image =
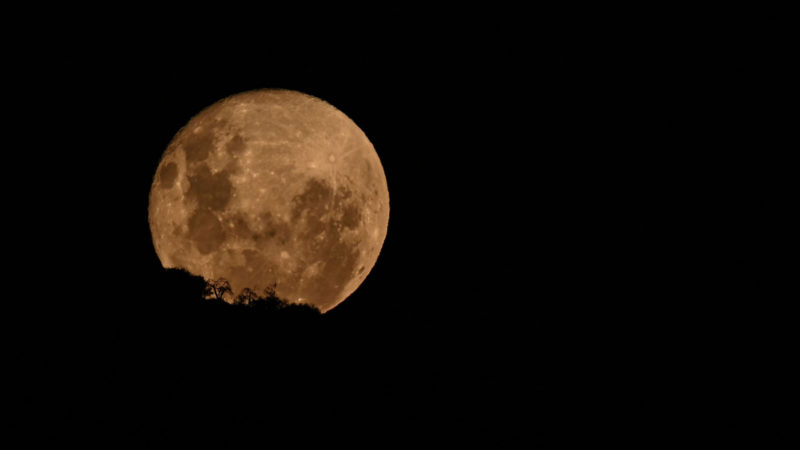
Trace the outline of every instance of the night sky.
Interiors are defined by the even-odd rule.
[[[195,406],[217,411],[221,417],[250,417],[236,426],[258,429],[290,416],[314,430],[320,422],[341,431],[364,426],[388,435],[413,435],[424,430],[488,436],[527,437],[545,423],[563,392],[552,386],[573,337],[561,329],[554,312],[568,310],[582,316],[598,309],[598,301],[617,294],[625,250],[615,245],[617,233],[636,237],[647,218],[630,212],[643,198],[620,199],[626,189],[632,154],[647,122],[635,122],[638,97],[620,95],[620,86],[633,86],[630,73],[616,70],[628,61],[594,50],[591,41],[537,31],[531,36],[520,26],[442,30],[427,22],[416,28],[395,25],[378,40],[352,31],[341,41],[321,35],[302,43],[246,48],[209,39],[203,47],[178,38],[153,44],[130,38],[101,47],[102,36],[89,35],[62,42],[54,38],[14,76],[25,89],[8,94],[22,100],[17,129],[27,166],[38,168],[16,185],[32,194],[19,200],[16,216],[36,244],[20,255],[20,289],[39,300],[19,304],[15,357],[32,370],[20,391],[28,417],[65,424],[79,423],[90,434],[99,429],[153,443],[173,432],[188,398],[212,398]],[[199,110],[227,96],[259,87],[293,89],[321,98],[348,115],[366,133],[383,163],[390,194],[389,230],[380,257],[362,287],[325,317],[325,331],[310,330],[303,348],[275,336],[240,346],[202,341],[223,334],[188,325],[173,311],[165,317],[157,303],[163,272],[152,245],[147,214],[149,188],[160,158],[175,133]],[[276,375],[252,393],[241,387],[246,380],[280,372],[290,364],[295,378]],[[307,359],[285,354],[314,347]],[[192,387],[173,398],[174,385]],[[181,348],[193,356],[182,366]],[[276,416],[257,421],[268,408]],[[279,404],[293,414],[274,413]],[[338,350],[321,354],[335,342]],[[653,162],[639,158],[641,168]]]
[[[109,283],[148,276],[160,266],[152,246],[147,219],[148,190],[161,155],[176,131],[205,106],[234,93],[257,88],[290,88],[322,98],[346,113],[367,134],[382,161],[389,186],[391,211],[388,235],[376,267],[357,294],[340,307],[339,313],[356,315],[376,313],[425,318],[398,296],[407,288],[422,293],[427,311],[467,314],[487,296],[509,298],[515,290],[515,280],[531,278],[534,271],[548,270],[537,256],[546,253],[558,257],[554,242],[540,237],[558,227],[559,213],[572,208],[558,199],[577,187],[569,164],[583,150],[573,149],[563,156],[545,148],[564,145],[570,138],[557,116],[566,113],[563,99],[549,90],[535,91],[521,81],[532,75],[528,70],[476,61],[441,61],[439,54],[423,53],[411,61],[364,60],[337,64],[328,60],[261,61],[244,67],[204,69],[163,62],[115,61],[92,79],[76,75],[70,82],[49,88],[58,100],[53,107],[67,118],[63,151],[54,149],[52,173],[67,184],[55,192],[48,205],[53,216],[80,218],[60,222],[69,239],[56,239],[68,261],[77,252],[94,266],[85,273],[92,283]],[[546,77],[540,81],[544,87],[556,81]],[[532,307],[533,301],[517,306]]]

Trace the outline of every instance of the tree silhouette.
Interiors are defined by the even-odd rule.
[[[231,287],[229,282],[223,278],[208,280],[206,283],[204,294],[206,298],[211,298],[224,301],[224,296],[231,293],[232,291]]]
[[[264,311],[277,311],[283,309],[288,303],[277,297],[276,293],[277,283],[274,283],[264,288],[263,295],[253,300],[250,304],[252,306],[256,309]]]
[[[272,284],[267,286],[264,290],[264,297],[267,298],[277,298],[276,294],[277,282],[273,282]]]
[[[269,284],[260,295],[251,288],[245,288],[235,297],[230,284],[225,278],[206,280],[202,277],[193,275],[181,269],[168,269],[164,274],[161,283],[163,296],[171,301],[167,303],[179,308],[199,306],[205,301],[212,300],[214,311],[243,311],[248,310],[261,314],[266,313],[270,315],[283,317],[289,320],[302,320],[315,316],[320,316],[321,312],[314,305],[290,302],[278,297],[277,292],[277,283]]]
[[[244,288],[240,294],[235,298],[234,304],[241,305],[249,305],[258,298],[258,294],[250,288]]]

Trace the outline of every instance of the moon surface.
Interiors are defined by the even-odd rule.
[[[248,287],[259,293],[274,284],[277,296],[288,301],[312,304],[325,313],[348,297],[364,280],[376,262],[387,233],[389,213],[389,195],[384,171],[375,149],[361,129],[340,110],[313,96],[290,90],[258,90],[233,95],[206,108],[190,120],[174,137],[161,159],[151,187],[149,202],[149,223],[156,252],[164,268],[181,268],[207,279],[226,278],[235,294]]]

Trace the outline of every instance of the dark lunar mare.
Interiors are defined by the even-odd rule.
[[[310,282],[303,284],[303,292],[299,295],[315,300],[331,298],[331,293],[341,293],[345,287],[341,280],[349,281],[357,275],[357,268],[360,256],[358,240],[349,239],[344,234],[345,229],[354,229],[359,222],[361,215],[361,207],[353,201],[352,193],[348,188],[340,187],[335,192],[325,179],[312,178],[307,181],[305,190],[292,199],[292,220],[299,227],[298,238],[311,244],[304,260],[312,264],[317,261],[324,261],[319,272]],[[324,308],[336,300],[319,306]],[[331,204],[329,210],[324,207]]]

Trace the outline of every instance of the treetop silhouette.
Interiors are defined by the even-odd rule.
[[[194,302],[199,303],[211,300],[223,307],[228,307],[234,309],[245,309],[271,312],[275,313],[280,312],[296,315],[321,315],[320,311],[314,305],[293,303],[280,298],[276,294],[278,284],[274,283],[265,288],[261,294],[250,288],[244,288],[238,295],[234,296],[230,283],[226,279],[222,278],[207,280],[199,276],[192,275],[182,269],[167,269],[166,290],[167,295],[177,299],[191,300],[193,296],[197,296]],[[198,288],[202,285],[202,289]]]

